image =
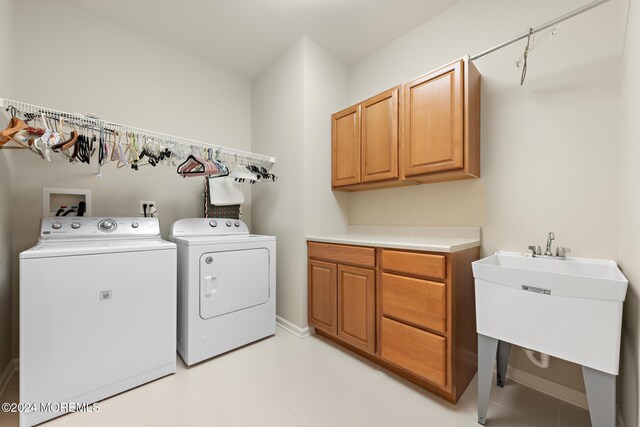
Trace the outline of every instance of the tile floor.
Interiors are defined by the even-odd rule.
[[[279,328],[275,336],[189,368],[178,358],[177,373],[102,401],[100,413],[69,414],[41,425],[50,427],[101,426],[308,426],[354,427],[397,426],[452,427],[476,427],[476,382],[472,383],[455,406],[372,364],[368,361],[321,338],[314,336],[301,339]],[[488,414],[488,427],[523,427],[527,426],[590,427],[587,411],[508,381],[504,389],[494,388]],[[0,401],[17,402],[18,395],[17,379],[13,380]],[[0,426],[18,426],[17,414],[0,413]]]

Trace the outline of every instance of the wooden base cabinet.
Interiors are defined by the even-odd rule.
[[[317,329],[321,329],[327,332],[335,335],[337,332],[337,265],[335,264],[314,260],[309,260],[308,267],[308,303],[309,323],[314,325]]]
[[[425,331],[384,317],[381,320],[381,358],[413,373],[441,387],[447,386],[446,338]]]
[[[308,322],[317,329],[359,349],[372,354],[376,352],[376,307],[375,300],[376,290],[375,249],[367,248],[309,242],[308,247]]]
[[[338,265],[338,296],[337,300],[338,312],[338,338],[369,353],[375,353],[375,325],[376,321],[375,302],[375,270],[343,265]]]
[[[317,333],[342,345],[454,403],[458,400],[475,374],[477,366],[477,344],[475,322],[474,282],[470,263],[479,259],[479,247],[448,254],[308,242],[309,292],[308,320],[310,325],[315,327]]]

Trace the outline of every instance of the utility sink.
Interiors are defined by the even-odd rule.
[[[545,353],[615,375],[618,373],[622,308],[626,293],[628,282],[614,261],[572,257],[564,259],[549,259],[526,256],[516,252],[498,252],[493,255],[473,263],[473,273],[476,280],[476,308],[478,333]]]
[[[592,425],[600,427],[616,427],[616,379],[619,363],[622,309],[628,282],[614,261],[571,257],[554,259],[527,256],[513,252],[498,252],[491,256],[472,263],[475,284],[478,343],[478,422],[486,426],[493,368],[497,361],[497,384],[502,387],[506,376],[511,343],[582,365]]]

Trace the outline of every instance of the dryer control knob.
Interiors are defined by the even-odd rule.
[[[211,220],[209,223],[210,226],[215,228],[216,226],[217,228],[217,221],[215,220]]]
[[[231,221],[227,221],[226,224],[227,227],[231,227],[232,226],[232,222]]]
[[[234,224],[235,227],[240,227],[240,223],[239,221],[235,221]]]
[[[77,222],[72,222],[71,226],[73,230],[74,229],[79,229],[81,227],[81,223]]]
[[[61,229],[62,227],[62,223],[57,221],[53,223],[52,224],[52,228],[58,230],[56,229]]]
[[[139,227],[139,223],[137,222],[132,222],[131,227],[135,229],[137,229]]]

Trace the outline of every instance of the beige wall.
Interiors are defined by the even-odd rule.
[[[12,267],[11,258],[11,180],[10,167],[5,155],[6,151],[0,151],[0,375],[4,372],[12,357],[11,350],[11,304],[12,299],[11,272]],[[14,68],[6,65],[12,63],[14,52],[14,23],[13,19],[14,11],[14,0],[0,0],[0,57],[5,58],[4,65],[0,67],[0,97],[12,96],[14,88]]]
[[[18,2],[16,22],[29,22],[29,31],[21,31],[16,64],[32,64],[36,51],[39,64],[47,64],[46,73],[34,66],[20,67],[16,80],[15,96],[19,100],[73,112],[96,113],[109,120],[180,136],[246,150],[251,148],[251,86],[250,82],[61,0],[22,0]],[[71,165],[58,159],[48,163],[29,153],[17,152],[10,155],[13,172],[14,266],[19,252],[33,245],[37,239],[42,208],[42,187],[86,188],[92,190],[93,214],[100,216],[138,216],[139,200],[153,200],[157,202],[162,230],[165,237],[172,222],[178,218],[202,216],[202,178],[181,179],[172,167],[146,167],[137,172],[109,166],[103,169],[103,178],[96,179],[96,165]],[[14,354],[17,355],[18,333],[17,268],[14,268]],[[250,220],[250,203],[244,206],[245,219]],[[55,31],[51,31],[51,22],[55,22]]]
[[[306,250],[305,236],[309,234],[346,231],[348,214],[348,200],[344,194],[332,194],[330,184],[330,121],[326,118],[348,100],[349,68],[307,38],[302,38],[275,61],[253,81],[252,115],[253,151],[267,152],[278,158],[276,173],[281,179],[274,184],[253,190],[253,232],[276,235],[278,240],[277,287],[277,314],[301,329],[307,325]]]
[[[543,244],[548,231],[555,231],[557,243],[571,248],[576,256],[616,259],[618,240],[618,186],[619,67],[624,27],[623,1],[613,1],[562,24],[558,36],[551,40],[543,37],[531,55],[526,83],[520,88],[520,71],[513,65],[525,46],[523,41],[474,62],[482,74],[482,178],[478,180],[415,186],[406,188],[370,191],[352,194],[350,222],[356,224],[381,224],[482,226],[483,254],[487,255],[497,250],[525,250],[529,244]],[[481,51],[524,30],[531,25],[544,22],[584,4],[583,0],[554,1],[464,0],[351,68],[351,103],[357,102],[464,55]],[[512,366],[579,390],[584,390],[579,367],[554,359],[549,370],[536,369],[520,351],[513,351]]]
[[[630,286],[624,309],[622,357],[619,384],[621,395],[619,399],[626,427],[637,427],[639,419],[639,389],[640,377],[639,372],[640,358],[639,345],[640,325],[638,319],[638,300],[640,293],[640,205],[639,197],[640,171],[638,164],[640,157],[640,130],[637,125],[640,114],[640,85],[638,77],[640,73],[640,1],[632,0],[630,4],[622,78],[622,110],[620,158],[620,230],[619,263],[630,282]]]

